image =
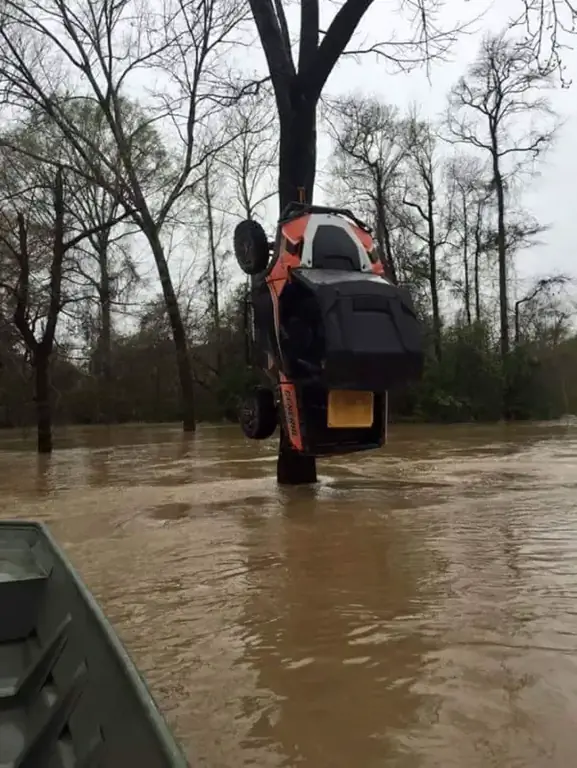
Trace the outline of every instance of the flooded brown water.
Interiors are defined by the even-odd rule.
[[[39,460],[17,433],[0,433],[0,517],[45,519],[83,576],[139,666],[193,764],[213,768],[304,766],[312,768],[476,768],[574,765],[577,742],[577,426],[544,424],[515,427],[394,427],[385,451],[320,462],[320,483],[314,488],[279,489],[275,483],[274,440],[257,446],[243,441],[235,427],[202,427],[194,438],[184,439],[176,427],[135,427],[70,431],[60,436],[61,449],[50,459]]]

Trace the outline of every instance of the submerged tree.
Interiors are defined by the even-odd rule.
[[[188,194],[201,183],[205,162],[227,139],[214,133],[212,117],[231,99],[223,90],[218,70],[221,52],[230,44],[247,13],[243,0],[211,0],[198,4],[170,0],[160,4],[147,0],[143,3],[132,0],[73,0],[5,0],[3,4],[3,24],[0,28],[0,79],[5,83],[4,96],[17,108],[42,110],[74,152],[68,167],[89,177],[113,195],[134,220],[148,241],[159,275],[174,341],[181,392],[184,430],[194,430],[195,424],[193,377],[187,339],[163,241],[164,228]],[[101,115],[110,139],[103,147],[68,105],[79,94],[66,92],[62,81],[80,79],[80,90]],[[139,108],[127,109],[125,95],[136,77],[145,77],[151,86]],[[153,137],[162,130],[170,151],[153,144]],[[148,159],[143,168],[143,150]],[[114,152],[108,152],[112,140]]]
[[[295,62],[290,31],[283,0],[249,0],[252,12],[266,59],[274,91],[279,120],[279,203],[281,211],[289,204],[300,199],[302,194],[306,202],[312,202],[314,190],[317,160],[317,109],[321,95],[329,77],[340,58],[348,53],[361,54],[369,52],[381,56],[383,60],[405,70],[436,57],[442,57],[459,30],[444,32],[435,25],[436,12],[444,5],[440,0],[404,0],[401,6],[412,13],[413,37],[399,44],[392,39],[378,42],[365,48],[350,50],[349,45],[360,23],[375,0],[346,0],[341,4],[328,27],[321,33],[319,0],[300,0],[300,26],[298,38],[298,56]],[[315,460],[292,455],[282,429],[277,477],[287,483],[310,482],[316,479]]]
[[[52,424],[50,366],[59,319],[65,306],[81,298],[69,278],[74,269],[73,264],[75,251],[92,236],[112,227],[127,214],[97,222],[84,218],[72,185],[68,186],[65,170],[61,167],[39,165],[17,152],[3,152],[1,157],[0,244],[5,261],[0,281],[16,327],[28,351],[35,376],[35,394],[38,434],[38,452],[49,453],[52,449]]]
[[[100,227],[75,249],[71,279],[87,298],[84,304],[76,308],[72,318],[81,326],[89,350],[90,370],[96,381],[96,393],[94,418],[97,422],[110,423],[114,420],[113,407],[113,340],[115,328],[115,315],[127,312],[132,296],[141,279],[131,252],[131,236],[135,228],[128,225],[112,228],[112,222],[116,221],[123,210],[102,188],[81,184],[86,187],[78,200],[87,225],[95,228]]]

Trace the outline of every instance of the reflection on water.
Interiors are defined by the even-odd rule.
[[[546,424],[480,427],[397,427],[385,451],[321,462],[317,487],[277,488],[274,441],[255,446],[242,440],[235,428],[201,428],[196,436],[185,437],[174,427],[133,427],[68,431],[59,437],[61,449],[51,458],[34,456],[32,440],[13,433],[0,434],[0,516],[46,519],[95,594],[146,677],[168,720],[196,764],[213,768],[308,766],[313,768],[571,766],[577,742],[577,427]]]

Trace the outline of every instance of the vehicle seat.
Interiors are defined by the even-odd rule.
[[[320,225],[315,232],[312,249],[313,253],[312,260],[312,268],[350,271],[361,271],[358,248],[353,239],[340,227],[328,225]]]

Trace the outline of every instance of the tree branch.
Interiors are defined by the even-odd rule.
[[[288,88],[288,83],[296,74],[292,56],[286,49],[283,39],[283,35],[271,0],[249,0],[250,6],[263,48],[271,77],[277,103],[279,110],[289,111],[290,107]]]
[[[314,57],[309,63],[307,69],[299,73],[304,92],[314,100],[319,98],[326,82],[341,55],[349,43],[358,25],[365,13],[372,4],[373,0],[346,0],[335,16]],[[253,3],[260,0],[252,0]]]
[[[276,14],[283,43],[285,49],[285,53],[288,59],[292,61],[292,56],[291,43],[288,25],[284,9],[283,0],[274,0]]]
[[[420,204],[408,200],[404,196],[403,201],[404,204],[417,210],[424,221],[429,221],[429,217],[422,208]]]
[[[298,66],[298,72],[301,73],[307,71],[316,54],[319,43],[319,0],[301,0],[301,13],[300,42]]]

